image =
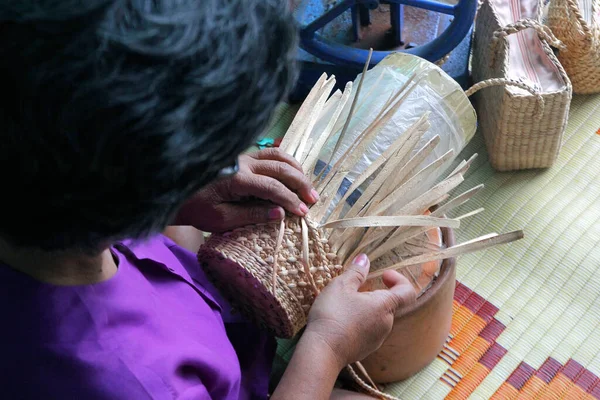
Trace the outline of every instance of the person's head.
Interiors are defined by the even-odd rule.
[[[286,95],[295,79],[295,26],[286,0],[8,0],[0,5],[0,182],[2,186],[0,209],[0,238],[13,245],[53,251],[76,250],[93,253],[117,239],[142,237],[163,229],[186,198],[215,178],[220,169],[232,166],[238,154],[248,147],[266,125],[277,103]]]

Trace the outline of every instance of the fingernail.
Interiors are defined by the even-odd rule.
[[[311,191],[311,195],[313,199],[314,202],[318,201],[320,197],[318,193],[315,189],[312,189]]]
[[[369,266],[369,262],[368,258],[366,254],[360,254],[354,259],[353,263],[365,269]]]
[[[307,214],[309,210],[305,203],[301,203],[298,208],[300,212],[302,215],[306,215]]]
[[[281,208],[277,207],[269,210],[268,215],[269,219],[272,220],[281,220],[284,216]]]

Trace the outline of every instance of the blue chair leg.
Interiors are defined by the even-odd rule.
[[[389,3],[390,11],[390,15],[392,31],[393,38],[396,45],[403,45],[402,36],[403,18],[404,20],[403,11],[403,5],[398,3]]]

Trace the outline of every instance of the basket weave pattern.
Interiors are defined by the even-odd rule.
[[[583,17],[577,1],[571,0],[551,0],[548,11],[548,24],[556,36],[565,43],[567,50],[559,52],[558,58],[564,67],[572,83],[574,93],[589,94],[600,92],[600,30],[595,19],[598,8],[598,0],[592,0],[592,24],[588,23]]]
[[[513,91],[506,86],[491,87],[475,94],[475,102],[479,118],[480,128],[484,135],[492,166],[501,171],[550,167],[557,158],[567,120],[571,96],[571,87],[568,77],[546,41],[540,38],[543,50],[557,68],[565,83],[564,89],[558,91],[539,93],[533,88],[528,90],[534,94]],[[498,80],[506,83],[509,55],[509,45],[504,36],[497,33],[506,30],[501,24],[489,0],[485,0],[482,4],[478,14],[476,30],[474,35],[472,67],[474,81]],[[524,87],[523,83],[515,82],[515,86]],[[512,29],[508,33],[514,33]]]
[[[332,279],[340,274],[342,268],[322,232],[310,219],[306,218],[308,233],[308,265],[304,264],[302,226],[300,217],[288,216],[285,220],[285,226],[282,243],[277,250],[277,241],[280,225],[277,223],[256,225],[238,229],[224,234],[213,234],[202,247],[197,257],[218,285],[227,285],[225,293],[236,293],[236,298],[232,299],[234,306],[255,319],[262,325],[272,330],[278,337],[292,337],[305,325],[308,312],[316,296]],[[276,283],[273,289],[273,268],[277,269]],[[240,288],[254,287],[255,291],[240,290]]]

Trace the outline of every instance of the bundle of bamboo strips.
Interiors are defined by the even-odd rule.
[[[354,180],[338,202],[334,201],[344,181],[357,161],[419,83],[419,77],[412,75],[384,105],[375,118],[350,146],[333,163],[333,155],[337,152],[352,121],[358,101],[366,101],[359,95],[366,72],[366,66],[352,98],[353,84],[348,82],[343,92],[331,93],[336,77],[323,74],[304,101],[281,143],[280,148],[295,157],[312,177],[320,198],[306,217],[287,216],[281,223],[246,227],[221,235],[212,235],[199,251],[198,257],[205,269],[241,309],[281,337],[292,337],[305,325],[308,312],[318,293],[359,253],[366,253],[373,262],[369,280],[377,281],[385,270],[397,270],[406,274],[420,293],[426,291],[435,278],[441,260],[520,239],[524,234],[520,231],[503,234],[491,234],[448,248],[431,240],[431,232],[442,227],[458,229],[462,220],[476,214],[482,209],[454,218],[445,218],[448,212],[466,202],[482,189],[483,184],[454,196],[455,189],[461,184],[475,156],[463,161],[449,173],[444,173],[455,154],[450,150],[432,162],[422,166],[441,140],[437,135],[423,145],[418,145],[429,128],[427,112],[399,136],[391,145]],[[325,144],[335,141],[334,150],[319,174],[314,173]],[[332,115],[323,131],[311,136],[315,124],[324,115]],[[425,263],[433,263],[435,269],[426,271],[429,279],[424,282],[420,279]],[[433,176],[438,184],[424,188],[421,182]],[[352,97],[345,121],[341,121],[344,109]],[[349,197],[354,194],[355,200],[349,205]]]

